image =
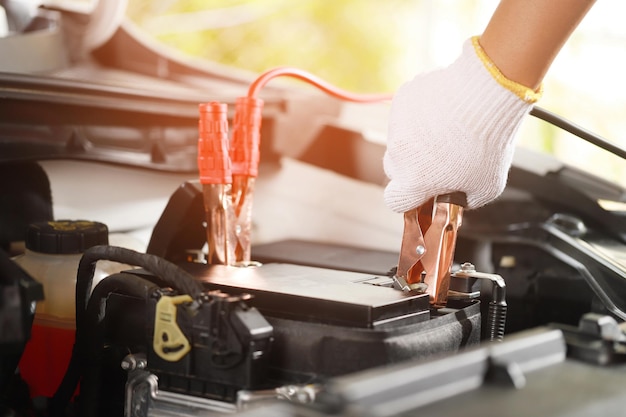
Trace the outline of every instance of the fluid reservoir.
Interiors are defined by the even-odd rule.
[[[108,244],[108,229],[105,224],[89,221],[54,221],[31,224],[28,228],[25,243],[26,249],[24,254],[13,259],[35,279],[43,284],[45,300],[37,304],[31,337],[25,348],[19,367],[22,377],[29,385],[31,397],[45,396],[50,398],[59,386],[71,357],[75,334],[75,288],[78,265],[83,252],[90,247]],[[103,278],[127,268],[129,266],[111,262],[99,261],[94,276],[93,287]]]

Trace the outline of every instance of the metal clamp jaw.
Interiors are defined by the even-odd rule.
[[[456,243],[457,231],[461,224],[463,209],[467,204],[465,194],[461,192],[456,192],[435,197],[423,205],[404,213],[404,228],[401,248],[397,271],[394,277],[395,287],[404,291],[417,291],[429,294],[431,304],[436,307],[442,307],[446,305],[450,279],[450,272]]]

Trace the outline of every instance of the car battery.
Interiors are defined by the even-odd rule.
[[[181,266],[203,283],[207,290],[219,290],[229,294],[249,294],[253,296],[246,302],[260,311],[274,329],[274,341],[270,356],[270,378],[280,383],[305,383],[413,358],[423,358],[442,352],[450,352],[479,342],[481,330],[480,309],[477,302],[450,304],[449,308],[431,310],[428,295],[404,293],[390,287],[391,279],[386,276],[280,263],[271,263],[253,267],[238,267],[189,263]]]

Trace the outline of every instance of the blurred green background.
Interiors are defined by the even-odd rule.
[[[407,76],[407,64],[406,53],[413,51],[413,62],[421,57],[427,61],[433,60],[429,52],[433,28],[432,19],[442,23],[445,19],[438,19],[432,14],[441,8],[431,1],[381,0],[216,0],[209,1],[192,0],[130,0],[128,14],[142,29],[166,44],[191,55],[258,72],[280,65],[291,65],[307,70],[345,89],[363,92],[393,91]],[[479,8],[480,0],[459,2],[452,10],[456,17],[466,16],[466,25],[470,24]],[[431,62],[421,62],[424,68],[430,67]],[[450,7],[453,2],[440,1],[440,6],[447,2]]]
[[[187,54],[258,73],[273,67],[287,65],[305,69],[345,89],[360,92],[392,92],[416,73],[448,64],[457,56],[464,40],[482,31],[499,1],[492,0],[129,0],[127,15],[143,31],[167,45]],[[626,69],[626,25],[621,21],[626,12],[626,2],[597,2],[555,62],[545,81],[545,94],[539,105],[566,117],[626,148],[626,83],[622,82]],[[520,134],[520,145],[554,154],[571,164],[626,185],[626,165],[624,161],[533,118],[528,118]]]

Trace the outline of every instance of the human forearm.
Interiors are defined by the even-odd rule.
[[[507,78],[534,89],[538,88],[552,62],[572,32],[596,0],[501,0],[489,23],[480,38],[479,42],[487,54],[499,69]]]

